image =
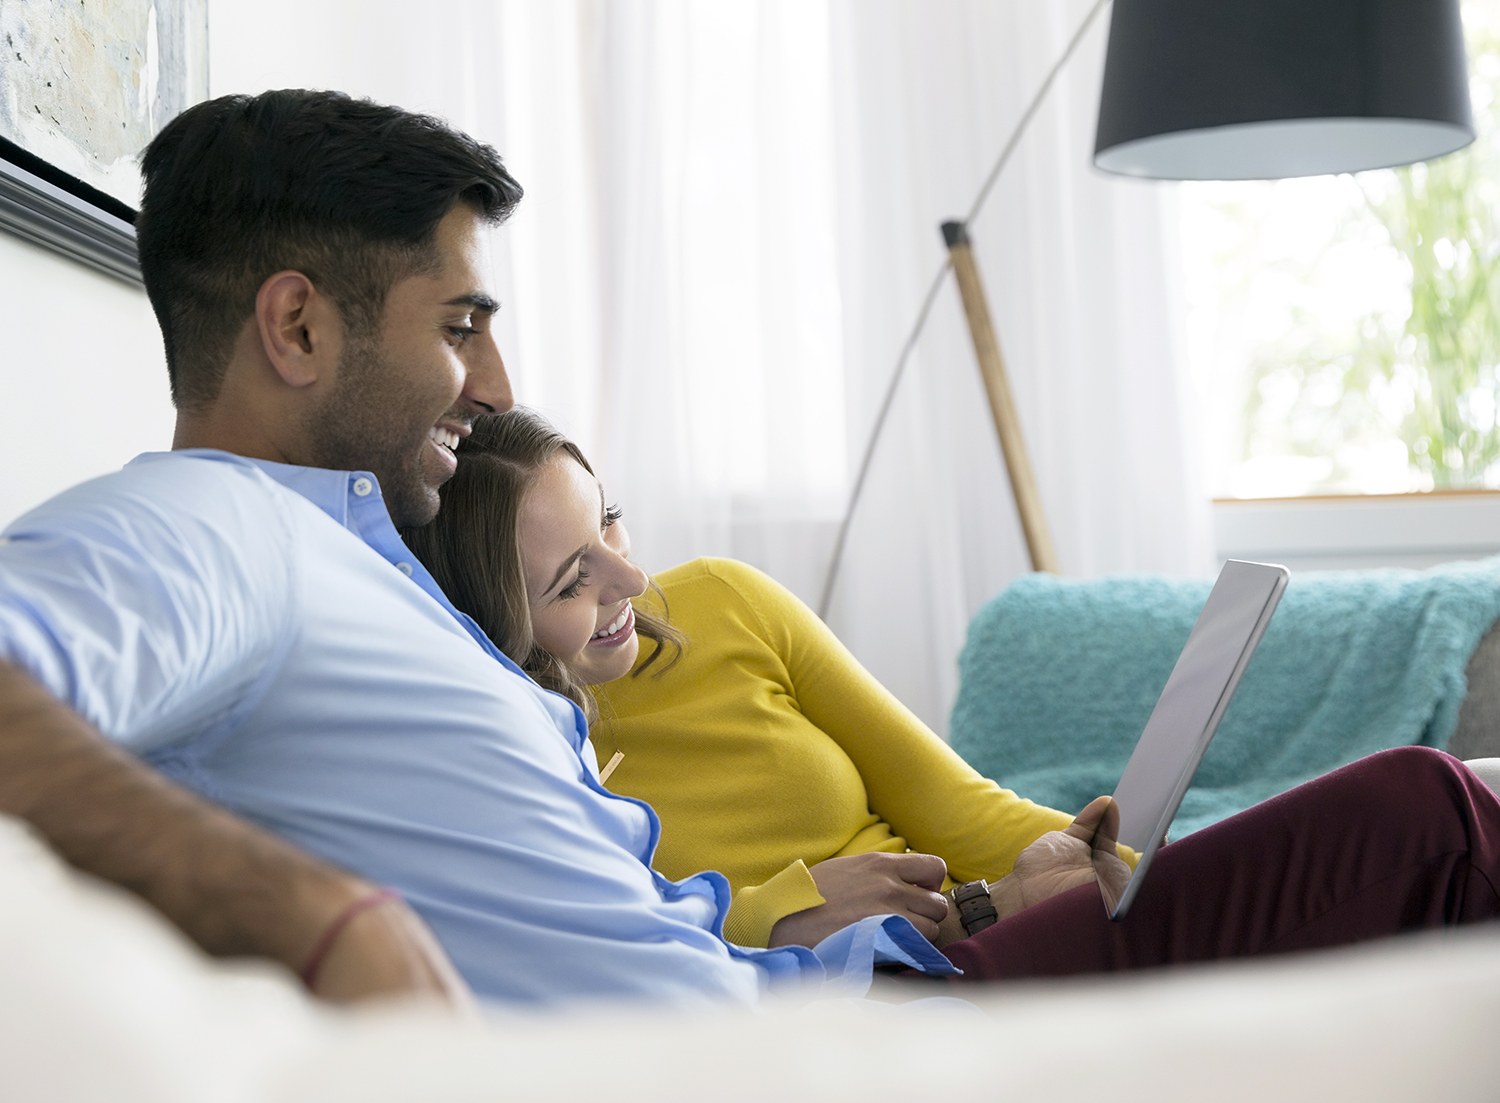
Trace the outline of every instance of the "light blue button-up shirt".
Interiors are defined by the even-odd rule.
[[[399,890],[426,920],[475,991],[486,998],[549,1002],[581,998],[752,1001],[766,987],[806,988],[833,976],[839,994],[862,990],[873,962],[893,959],[941,974],[953,969],[903,918],[876,917],[812,950],[743,950],[720,936],[731,893],[723,876],[707,872],[673,884],[650,868],[660,824],[648,805],[602,788],[583,716],[573,703],[534,684],[449,602],[397,537],[372,474],[274,465],[210,450],[143,455],[121,472],[77,486],[16,521],[0,538],[0,656],[25,669],[103,732],[182,784],[336,864]]]

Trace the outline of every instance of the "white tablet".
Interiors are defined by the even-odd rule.
[[[1139,852],[1142,857],[1117,899],[1102,877],[1099,881],[1107,912],[1114,921],[1125,917],[1223,715],[1287,585],[1289,573],[1283,566],[1230,560],[1224,566],[1162,692],[1114,793],[1121,815],[1119,841]]]

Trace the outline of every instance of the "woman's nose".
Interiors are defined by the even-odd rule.
[[[606,604],[625,598],[638,597],[646,591],[650,578],[643,570],[630,560],[617,554],[613,556],[615,569],[614,590]]]

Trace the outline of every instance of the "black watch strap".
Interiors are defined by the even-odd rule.
[[[991,901],[987,882],[982,879],[959,884],[953,891],[953,899],[959,911],[960,921],[967,934],[971,936],[999,921],[998,914]]]

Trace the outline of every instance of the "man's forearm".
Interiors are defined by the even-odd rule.
[[[267,956],[299,969],[329,921],[370,886],[176,786],[115,745],[20,670],[0,662],[0,810],[30,822],[73,866],[128,888],[145,898],[211,954]]]

